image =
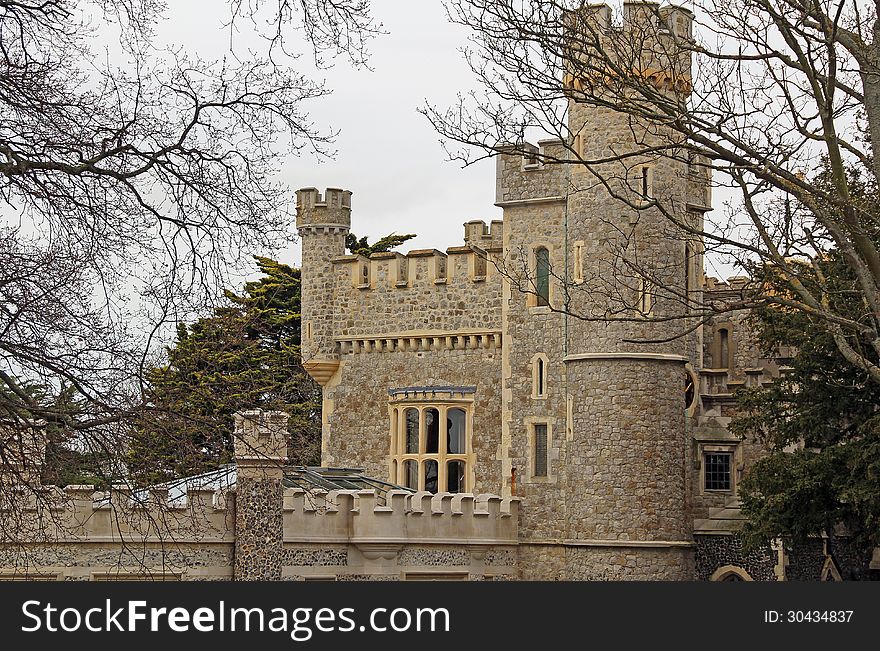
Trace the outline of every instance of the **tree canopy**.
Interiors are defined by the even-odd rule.
[[[162,26],[174,6],[155,0],[0,0],[0,432],[0,456],[9,453],[18,433],[63,431],[66,451],[99,451],[108,474],[119,468],[136,423],[153,419],[157,428],[175,416],[157,414],[156,390],[168,406],[187,406],[181,387],[200,373],[220,382],[191,358],[212,348],[213,365],[262,365],[269,369],[296,365],[293,339],[280,322],[270,325],[276,348],[252,338],[253,307],[230,303],[205,323],[178,328],[180,373],[171,372],[160,391],[161,346],[176,324],[187,322],[214,302],[253,252],[268,251],[289,240],[293,194],[277,174],[287,156],[306,154],[322,160],[334,155],[332,128],[315,124],[308,114],[309,104],[332,90],[301,71],[304,53],[320,68],[341,59],[358,68],[367,64],[367,40],[379,33],[366,0],[308,0],[272,3],[233,0],[199,3],[217,19],[227,51],[209,59],[192,44],[168,42]],[[278,394],[293,405],[312,404],[307,391],[297,394],[293,380]],[[203,415],[210,424],[220,417],[206,394]],[[241,396],[259,393],[242,379]],[[183,378],[189,363],[193,377]],[[230,360],[221,354],[228,343]]]
[[[257,261],[262,277],[245,285],[243,295],[226,291],[227,304],[215,309],[212,314],[190,325],[180,324],[175,342],[168,350],[168,363],[151,369],[145,375],[151,405],[156,411],[155,419],[145,419],[132,442],[127,460],[133,476],[143,483],[157,482],[210,470],[231,460],[233,437],[233,414],[239,410],[257,408],[282,410],[290,413],[288,453],[293,464],[314,465],[320,462],[320,387],[303,371],[299,352],[300,330],[300,270],[260,256]]]
[[[771,267],[787,291],[755,292],[712,305],[702,304],[698,291],[687,295],[665,280],[664,274],[639,259],[639,231],[623,232],[594,255],[614,259],[620,277],[609,283],[603,277],[577,285],[560,272],[566,296],[606,294],[610,309],[591,312],[555,305],[579,318],[601,321],[643,318],[616,294],[630,275],[651,283],[656,308],[648,320],[679,320],[681,336],[720,312],[763,304],[783,305],[811,315],[848,362],[880,383],[880,367],[874,362],[880,349],[880,247],[869,235],[878,226],[876,207],[861,200],[852,180],[880,180],[880,160],[871,147],[880,137],[880,25],[876,3],[859,1],[833,3],[820,0],[698,0],[684,8],[656,3],[623,3],[623,17],[610,15],[608,7],[571,0],[523,3],[509,0],[449,0],[449,19],[469,30],[472,41],[464,54],[481,88],[446,107],[428,104],[421,110],[443,139],[450,157],[467,165],[488,156],[519,153],[546,167],[569,166],[583,173],[567,175],[566,196],[600,190],[611,195],[627,213],[661,215],[674,233],[747,276]],[[646,163],[711,178],[715,195],[725,199],[709,213],[701,203],[694,210],[675,193],[675,184],[657,184],[649,197],[635,190],[635,172]],[[838,251],[865,306],[857,319],[831,299],[832,289],[821,276],[804,277],[804,268],[791,260],[820,258],[832,249]],[[572,115],[589,115],[589,110],[617,112],[629,127],[627,141],[615,147],[587,147],[594,139]],[[560,145],[536,150],[526,142],[548,138]],[[865,350],[851,347],[852,334],[864,335]],[[827,184],[811,182],[823,166],[828,170]],[[594,216],[617,229],[616,214]],[[787,201],[795,201],[799,210],[786,211]]]
[[[358,238],[355,234],[349,233],[346,237],[346,249],[352,253],[362,255],[368,257],[373,253],[388,252],[415,237],[415,234],[411,234],[399,235],[394,233],[384,236],[371,245],[366,236]]]

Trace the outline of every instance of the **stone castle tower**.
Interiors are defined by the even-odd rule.
[[[532,160],[503,155],[499,162],[497,205],[504,207],[505,249],[531,261],[529,300],[504,301],[505,403],[504,436],[511,473],[522,478],[516,490],[523,498],[522,567],[540,568],[532,578],[546,578],[548,566],[561,578],[607,577],[685,579],[693,577],[685,389],[697,342],[674,334],[685,329],[681,320],[662,322],[663,317],[681,315],[698,271],[698,246],[673,229],[661,210],[634,208],[655,198],[684,221],[698,214],[687,210],[690,179],[686,151],[674,160],[649,153],[652,148],[671,141],[658,125],[640,124],[629,114],[579,103],[576,77],[569,105],[570,142],[541,141]],[[612,41],[606,51],[625,51],[642,44],[646,59],[658,50],[652,41],[664,37],[658,19],[689,39],[692,15],[687,10],[644,3],[624,3],[623,25],[614,28],[608,5],[590,6],[570,18]],[[681,84],[690,68],[661,60],[644,60],[639,73],[655,75],[674,67],[667,77]],[[584,161],[608,158],[612,153],[623,159],[599,166],[542,164],[543,159],[580,157]],[[535,437],[548,441],[549,465],[535,469]],[[549,258],[549,287],[542,287],[540,254]],[[542,370],[547,374],[541,392],[527,391]],[[548,546],[542,541],[560,539],[560,545]],[[566,307],[576,318],[554,311]]]
[[[657,198],[682,220],[700,220],[708,205],[708,179],[696,177],[685,147],[673,159],[652,155],[650,149],[671,137],[655,124],[637,124],[625,113],[580,104],[574,91],[569,108],[570,141],[539,141],[531,157],[515,152],[498,156],[496,204],[504,209],[503,224],[465,223],[465,245],[442,252],[433,249],[359,257],[344,254],[344,238],[350,226],[351,192],[329,188],[323,197],[312,187],[297,192],[297,223],[303,243],[303,350],[305,367],[324,386],[323,464],[361,467],[373,476],[419,490],[458,492],[488,491],[522,498],[519,558],[523,579],[688,579],[694,577],[689,422],[685,388],[700,362],[699,330],[687,337],[672,337],[682,320],[664,321],[698,299],[701,245],[670,227],[670,219],[645,203]],[[590,6],[571,16],[610,38],[641,39],[646,53],[637,68],[670,92],[689,88],[690,61],[669,61],[653,54],[663,39],[690,38],[692,14],[688,10],[647,3],[624,3],[623,27],[613,27],[608,6]],[[611,150],[632,156],[597,168],[543,162],[575,153],[587,161]],[[578,79],[565,80],[576,92]]]

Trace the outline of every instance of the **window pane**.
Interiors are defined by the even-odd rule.
[[[536,283],[537,305],[542,306],[549,304],[549,288],[550,270],[549,253],[547,249],[543,248],[538,248],[535,253],[536,259]]]
[[[456,493],[464,491],[464,486],[465,482],[464,478],[465,464],[463,461],[451,461],[447,463],[447,492]]]
[[[425,409],[425,421],[426,443],[425,452],[429,454],[436,454],[439,450],[439,411],[434,408]]]
[[[464,410],[457,408],[452,408],[447,411],[447,450],[449,454],[465,454],[465,440],[466,414]]]
[[[414,489],[418,489],[418,465],[416,461],[412,460],[408,460],[404,462],[403,467],[404,472],[403,481],[405,487]]]
[[[547,428],[546,424],[536,424],[534,427],[534,476],[539,477],[547,477]]]
[[[438,465],[436,461],[433,460],[429,460],[424,462],[425,484],[424,490],[432,493],[436,493],[438,489]]]
[[[419,414],[417,409],[413,408],[408,408],[405,413],[406,425],[406,454],[414,454],[418,453],[419,439]]]
[[[706,454],[704,458],[705,474],[705,488],[708,490],[731,490],[731,454],[727,453],[717,453],[715,454]]]

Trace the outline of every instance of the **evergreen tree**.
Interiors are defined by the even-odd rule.
[[[242,295],[226,292],[227,304],[189,326],[180,324],[174,345],[168,349],[168,363],[146,373],[155,416],[144,421],[133,441],[129,456],[130,470],[139,482],[156,482],[209,470],[232,460],[233,413],[250,408],[279,409],[289,413],[290,443],[288,453],[292,463],[310,465],[320,462],[320,389],[302,368],[299,349],[300,333],[300,270],[260,256],[256,261],[264,277],[246,284]]]
[[[362,255],[368,257],[373,253],[387,252],[417,236],[414,234],[399,235],[392,233],[381,238],[373,244],[369,245],[367,236],[359,238],[351,232],[346,237],[346,249],[352,253]]]
[[[797,542],[823,533],[833,538],[842,530],[866,551],[880,543],[880,387],[866,368],[861,368],[844,357],[837,342],[820,319],[802,310],[785,308],[784,303],[766,303],[753,310],[749,318],[764,353],[774,357],[782,347],[791,348],[791,356],[783,361],[790,369],[773,382],[736,394],[743,413],[730,426],[740,434],[757,437],[768,445],[770,453],[749,468],[740,486],[740,495],[747,522],[743,530],[747,540],[754,544],[781,537]],[[870,339],[872,312],[868,309],[854,273],[841,252],[833,248],[824,255],[800,262],[798,279],[823,298],[829,308],[867,326],[861,331],[845,330],[846,343],[872,364],[880,362]],[[783,299],[791,289],[770,266],[760,269],[766,292]],[[853,177],[849,184],[859,189],[859,202],[876,205],[877,190]],[[817,186],[829,182],[826,174],[815,179]],[[876,231],[867,235],[880,242]]]

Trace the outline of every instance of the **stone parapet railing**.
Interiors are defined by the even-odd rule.
[[[418,545],[423,544],[514,545],[518,541],[519,498],[504,498],[490,494],[412,493],[392,489],[383,499],[373,490],[332,491],[325,493],[307,493],[300,489],[286,489],[284,495],[283,527],[285,543],[349,543],[357,545],[382,544]]]

